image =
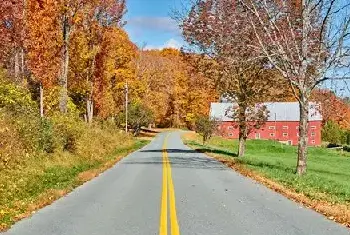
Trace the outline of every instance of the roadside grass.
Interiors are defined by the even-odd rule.
[[[4,170],[0,172],[0,231],[7,229],[18,220],[27,216],[44,206],[49,204],[55,200],[71,191],[76,187],[93,178],[105,170],[111,167],[123,157],[149,143],[149,140],[136,139],[122,133],[116,133],[112,134],[98,129],[95,138],[96,139],[87,138],[81,140],[81,147],[77,154],[64,151],[52,154],[42,154],[27,157],[25,161],[15,169]]]
[[[334,218],[341,222],[350,226],[350,153],[344,152],[344,153],[333,150],[317,147],[309,147],[308,158],[308,170],[305,176],[299,177],[294,174],[297,160],[297,148],[294,146],[288,146],[274,141],[258,140],[248,140],[246,154],[243,158],[237,158],[236,153],[238,144],[238,140],[231,140],[218,137],[214,137],[208,141],[206,145],[202,146],[202,141],[200,136],[194,133],[188,133],[183,135],[184,142],[191,147],[214,157],[246,175],[264,183],[280,192],[285,190],[285,195],[298,194],[299,196],[293,196],[292,199],[303,203],[311,207],[316,203],[326,203],[327,207],[333,205],[341,205],[341,212],[322,211],[322,208],[316,209],[333,218],[341,215],[335,215],[341,213],[342,218]],[[274,182],[278,183],[280,186],[274,186]],[[307,199],[300,200],[302,197],[306,197]],[[336,207],[331,210],[340,210]]]

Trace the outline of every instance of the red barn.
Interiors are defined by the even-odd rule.
[[[291,145],[297,145],[299,137],[299,104],[296,102],[276,102],[272,103],[263,103],[269,111],[269,115],[268,120],[262,128],[253,130],[249,135],[248,139],[267,139],[274,140]],[[237,139],[239,135],[237,124],[231,117],[227,117],[226,113],[232,109],[233,103],[211,103],[210,116],[219,120],[220,120],[219,128],[219,132],[223,137]],[[308,144],[311,146],[316,146],[321,145],[321,129],[322,117],[319,111],[319,105],[310,101],[309,106],[309,123]]]

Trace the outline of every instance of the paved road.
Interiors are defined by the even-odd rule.
[[[5,234],[24,235],[151,235],[155,234],[164,235],[200,235],[331,235],[341,235],[350,234],[348,229],[331,221],[311,210],[306,209],[274,192],[240,175],[202,154],[196,153],[182,144],[179,133],[163,134],[158,136],[152,143],[139,151],[132,154],[97,178],[78,188],[67,196],[39,211],[30,218],[21,221]]]

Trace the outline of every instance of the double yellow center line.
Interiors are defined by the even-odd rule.
[[[179,228],[176,211],[175,193],[173,183],[171,170],[171,166],[169,162],[168,154],[166,149],[167,144],[167,140],[169,135],[167,135],[164,140],[162,151],[163,172],[162,183],[161,209],[160,222],[160,228],[159,235],[168,235],[168,198],[169,196],[170,219],[171,235],[179,235]]]

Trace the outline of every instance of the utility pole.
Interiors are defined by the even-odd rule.
[[[125,88],[125,131],[127,134],[128,130],[128,84],[126,81]]]

